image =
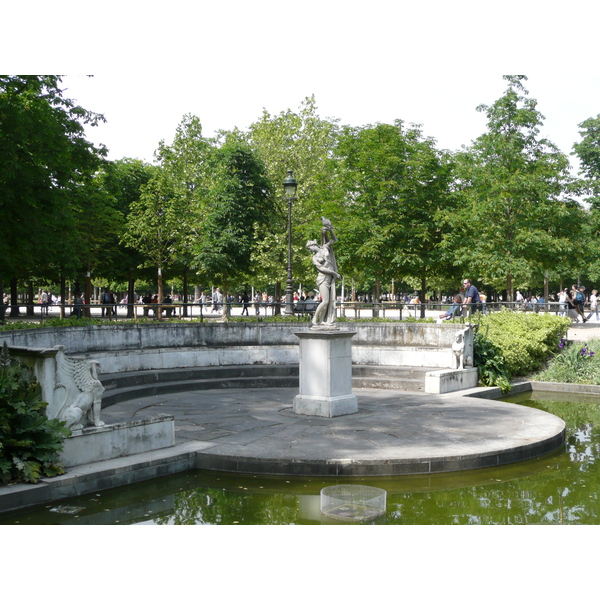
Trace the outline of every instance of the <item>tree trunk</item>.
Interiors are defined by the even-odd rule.
[[[188,281],[187,270],[185,268],[183,278],[183,310],[182,314],[184,318],[188,316],[188,309],[187,305],[188,297]]]
[[[425,318],[426,302],[426,275],[424,271],[421,276],[421,283],[420,298],[421,302],[420,311],[420,318],[423,319]]]
[[[130,270],[128,278],[127,306],[127,318],[134,318],[135,290],[135,278]]]
[[[379,317],[379,309],[375,307],[380,300],[381,291],[381,283],[378,277],[373,287],[373,317]]]
[[[505,301],[509,302],[513,302],[513,289],[512,274],[508,272],[506,280],[506,297]]]
[[[161,267],[158,267],[158,305],[156,308],[156,315],[159,321],[163,320],[162,319],[162,306],[163,298],[163,280],[162,271]]]
[[[87,271],[85,279],[85,284],[84,297],[85,301],[84,314],[85,317],[90,318],[91,316],[91,293],[92,289],[91,282],[91,275],[90,271]]]
[[[65,318],[65,305],[66,299],[65,301],[66,291],[66,279],[64,274],[61,274],[60,279],[60,294],[61,298],[60,309],[60,318],[63,319]]]
[[[19,317],[18,292],[18,281],[16,277],[10,279],[11,299],[11,309],[10,313],[11,317]]]
[[[35,304],[33,283],[30,279],[27,284],[27,305],[26,312],[27,316],[34,316],[34,302]]]

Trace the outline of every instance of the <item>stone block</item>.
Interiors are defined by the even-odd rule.
[[[436,394],[441,394],[454,391],[476,387],[478,383],[478,372],[476,367],[468,367],[464,369],[448,369],[437,371],[427,372],[425,378],[425,393]]]
[[[141,420],[112,424],[101,427],[89,427],[72,433],[70,437],[65,440],[63,451],[60,456],[65,467],[70,467],[132,455],[173,446],[175,442],[174,423],[174,416],[160,416]]]

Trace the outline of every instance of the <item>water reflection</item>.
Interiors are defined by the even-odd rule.
[[[339,483],[365,484],[385,489],[387,493],[387,514],[372,523],[382,524],[599,524],[598,501],[600,482],[597,458],[600,454],[600,408],[597,398],[557,397],[539,392],[534,395],[523,394],[510,400],[554,413],[567,422],[567,439],[564,449],[538,459],[497,468],[427,476],[384,478],[325,479],[265,477],[196,471],[71,500],[67,504],[84,509],[71,514],[50,511],[64,501],[47,505],[43,508],[0,517],[0,523],[65,524],[278,524],[341,524],[321,515],[319,494],[322,487]]]

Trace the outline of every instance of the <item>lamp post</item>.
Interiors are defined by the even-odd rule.
[[[296,195],[297,183],[293,175],[292,170],[288,170],[288,175],[283,183],[284,189],[288,202],[288,264],[287,269],[288,273],[286,291],[286,304],[284,312],[285,315],[293,315],[293,288],[292,265],[292,204]]]

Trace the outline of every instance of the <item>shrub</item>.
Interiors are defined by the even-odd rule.
[[[0,355],[0,479],[4,484],[14,481],[37,482],[41,476],[53,476],[65,472],[58,456],[63,446],[64,438],[71,433],[61,423],[47,418],[44,410],[46,405],[41,398],[40,388],[30,369],[16,361],[11,360],[5,342]]]
[[[509,377],[522,376],[534,372],[541,368],[547,359],[555,353],[558,340],[565,335],[570,324],[570,319],[563,317],[559,317],[546,313],[526,313],[503,310],[483,316],[480,321],[479,332],[487,339],[494,344],[503,357],[505,370]]]
[[[474,337],[474,365],[478,370],[479,381],[482,386],[499,386],[503,394],[511,390],[510,378],[506,368],[505,361],[500,348],[480,333],[476,333]]]

